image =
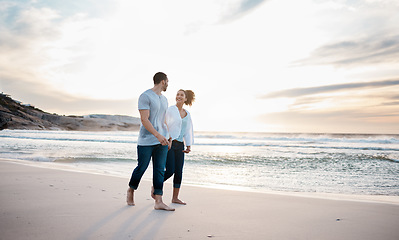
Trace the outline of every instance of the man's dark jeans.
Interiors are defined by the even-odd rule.
[[[154,195],[163,195],[163,187],[165,167],[168,150],[168,145],[164,146],[160,144],[149,146],[137,146],[138,164],[136,168],[135,168],[133,172],[128,186],[136,190],[138,188],[140,181],[150,162],[151,158],[153,163],[153,179]]]

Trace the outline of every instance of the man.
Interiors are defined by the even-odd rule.
[[[155,201],[154,208],[158,210],[174,211],[175,209],[171,208],[162,202],[163,188],[164,172],[168,150],[169,136],[166,124],[165,123],[165,116],[168,105],[166,97],[162,95],[162,91],[166,91],[168,86],[168,80],[167,75],[161,72],[157,72],[153,77],[154,83],[154,87],[146,91],[139,96],[138,107],[140,113],[141,123],[139,134],[137,147],[138,163],[132,174],[129,184],[129,188],[127,192],[127,204],[133,206],[134,205],[134,192],[138,187],[140,181],[150,162],[151,156],[153,163],[153,188],[151,194]]]

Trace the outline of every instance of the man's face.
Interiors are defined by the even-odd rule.
[[[162,80],[163,86],[162,90],[165,91],[167,90],[168,84],[168,79],[164,80]]]

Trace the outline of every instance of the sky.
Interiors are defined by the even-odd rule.
[[[73,1],[53,0],[0,0],[0,90],[13,98],[33,105],[45,111],[65,115],[114,114],[138,117],[137,100],[140,94],[153,86],[152,76],[159,71],[168,74],[169,86],[165,93],[170,105],[175,104],[175,94],[180,89],[192,89],[197,96],[193,106],[186,109],[191,113],[196,131],[328,133],[399,133],[399,1],[395,0],[163,0],[136,1],[132,0],[77,0]]]

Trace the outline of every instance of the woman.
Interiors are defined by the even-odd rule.
[[[195,95],[193,91],[180,89],[177,93],[176,98],[176,105],[169,107],[166,113],[166,121],[169,131],[171,139],[171,146],[167,156],[166,167],[164,178],[164,182],[174,174],[173,185],[173,192],[172,203],[185,205],[187,204],[178,198],[180,188],[182,180],[182,176],[184,160],[184,154],[191,152],[191,146],[193,143],[193,126],[190,113],[182,107],[184,104],[191,106],[195,99]],[[186,145],[186,149],[184,149],[184,145]]]

